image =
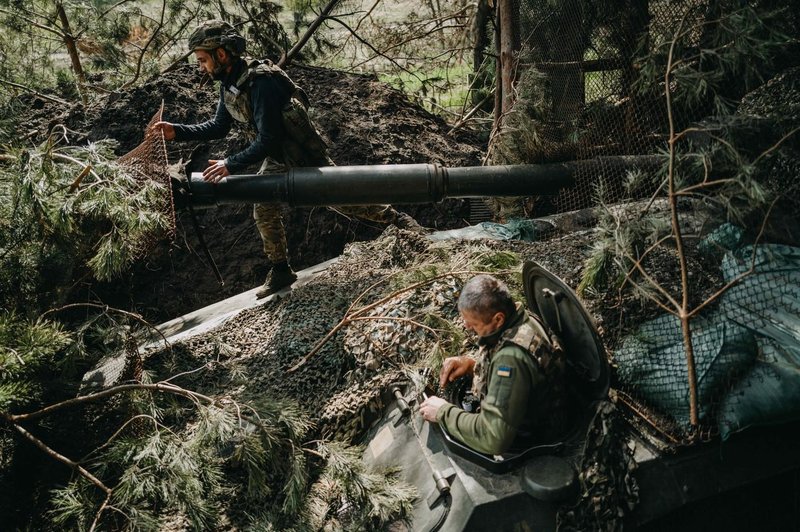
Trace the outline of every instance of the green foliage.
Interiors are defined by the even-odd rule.
[[[608,287],[609,283],[609,275],[612,271],[613,250],[608,248],[608,240],[603,239],[595,242],[592,247],[590,254],[585,263],[581,280],[578,285],[576,292],[582,296],[589,290],[595,290],[599,291]]]
[[[671,103],[669,110],[674,126],[672,150],[665,148],[656,155],[663,161],[657,171],[628,173],[625,193],[631,198],[667,194],[671,177],[673,195],[680,206],[677,223],[682,233],[697,231],[698,220],[705,216],[720,221],[731,221],[745,227],[758,227],[779,191],[766,186],[764,176],[765,156],[738,138],[748,118],[730,115],[735,103],[731,96],[739,97],[769,72],[771,61],[789,40],[781,30],[781,18],[786,10],[764,10],[752,5],[722,1],[709,6],[687,3],[682,13],[663,34],[649,34],[641,39],[640,75],[635,84],[640,94],[653,94],[664,99],[664,91],[668,89]],[[598,237],[585,269],[579,290],[613,288],[628,277],[640,280],[630,284],[645,297],[664,300],[651,281],[645,281],[635,265],[650,253],[674,253],[676,235],[669,212],[648,202],[646,210],[613,208],[604,204],[604,190],[597,190],[604,214],[600,220]],[[669,89],[664,86],[665,71],[668,67]],[[687,208],[686,201],[703,208],[704,214],[695,207]]]
[[[441,340],[435,344],[434,348],[431,352],[427,353],[425,358],[418,363],[418,367],[430,368],[433,373],[437,375],[445,358],[460,355],[460,351],[466,336],[463,327],[459,326],[456,321],[433,313],[426,313],[422,323],[441,332]]]
[[[488,251],[478,257],[474,264],[475,270],[490,272],[501,272],[510,270],[519,267],[521,263],[521,259],[516,253],[504,251]]]
[[[565,140],[547,115],[552,112],[553,100],[548,76],[533,67],[522,72],[518,86],[518,92],[515,104],[509,113],[504,116],[502,130],[492,143],[492,163],[497,164],[525,164],[551,160],[554,152],[560,145],[560,140]]]
[[[110,279],[120,274],[153,242],[169,234],[171,221],[165,208],[168,195],[165,184],[142,180],[115,162],[109,142],[102,142],[83,147],[59,147],[49,142],[35,150],[15,150],[10,153],[13,162],[0,165],[0,263],[5,274],[0,277],[0,299],[5,307],[27,312],[47,303],[45,292],[50,292],[49,302],[56,301],[60,286],[67,283],[73,270],[88,265],[98,279]]]
[[[174,0],[154,3],[145,1],[121,2],[32,0],[27,2],[3,0],[0,6],[0,79],[18,84],[29,89],[49,93],[56,87],[61,98],[75,99],[80,93],[85,104],[97,87],[103,93],[146,78],[147,74],[155,74],[185,53],[185,38],[200,21],[212,18],[222,18],[238,24],[242,23],[251,42],[250,53],[277,59],[286,48],[286,34],[277,19],[280,6],[267,0],[237,0],[227,3],[182,2]],[[11,91],[2,91],[0,104],[7,105],[18,93],[18,87]],[[58,10],[63,5],[63,14],[69,26],[65,27]],[[76,65],[83,71],[83,77],[77,74]]]
[[[787,9],[761,9],[756,5],[749,5],[736,1],[723,0],[707,5],[703,3],[687,3],[682,17],[672,20],[672,25],[661,34],[647,36],[640,44],[640,75],[635,85],[641,94],[663,91],[664,72],[671,55],[673,64],[670,74],[676,89],[674,94],[675,117],[697,117],[699,113],[711,112],[718,117],[729,115],[735,108],[738,98],[764,81],[763,76],[770,71],[770,64],[791,39],[783,32],[783,22]]]
[[[411,488],[398,482],[394,472],[369,472],[360,458],[363,450],[336,443],[321,443],[314,453],[323,463],[314,465],[308,462],[302,442],[310,426],[307,419],[292,403],[262,397],[250,404],[200,405],[186,413],[179,424],[168,428],[160,417],[141,416],[85,462],[113,491],[109,503],[116,511],[100,512],[99,523],[102,529],[135,528],[145,530],[162,530],[166,521],[184,522],[191,530],[205,530],[216,527],[223,516],[247,521],[246,528],[252,530],[320,529],[318,525],[346,515],[347,530],[379,530],[408,511],[415,494]],[[85,528],[96,517],[104,495],[80,476],[62,488],[54,490],[49,518],[54,525],[71,528]],[[242,500],[245,507],[259,509],[239,516],[228,507],[233,498]]]
[[[29,322],[14,314],[3,311],[0,315],[0,412],[16,411],[40,403],[47,381],[41,382],[41,378],[52,375],[54,367],[63,361],[56,355],[68,345],[70,338],[59,325],[44,321]]]
[[[308,503],[311,529],[318,530],[326,526],[354,531],[367,530],[383,530],[387,523],[401,518],[410,512],[412,503],[417,494],[413,487],[398,481],[395,471],[371,472],[367,470],[361,458],[364,449],[346,446],[340,443],[331,442],[321,446],[320,451],[326,462],[326,466],[311,491]]]

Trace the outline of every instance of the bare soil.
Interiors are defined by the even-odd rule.
[[[331,156],[338,165],[437,163],[447,166],[480,165],[483,145],[471,132],[459,132],[450,137],[446,123],[374,77],[296,65],[287,71],[310,95],[313,117],[331,147]],[[199,217],[204,237],[225,281],[220,287],[204,257],[187,213],[179,214],[175,241],[161,243],[123,279],[110,283],[84,282],[76,288],[75,298],[101,301],[123,308],[136,310],[153,322],[166,320],[262,284],[269,268],[248,204],[201,211]],[[146,124],[164,101],[164,119],[175,123],[197,123],[212,117],[217,103],[217,85],[200,86],[200,77],[195,68],[186,63],[176,70],[129,91],[112,94],[84,109],[81,105],[68,107],[41,100],[32,101],[30,117],[21,128],[31,130],[31,140],[41,141],[60,124],[67,126],[67,140],[74,145],[109,138],[118,141],[117,154],[125,154],[141,142]],[[385,228],[374,223],[347,218],[326,208],[305,209],[297,208],[284,211],[292,265],[298,269],[338,256],[348,242],[376,238]],[[397,206],[398,210],[408,212],[422,224],[431,228],[446,229],[464,226],[470,210],[466,201],[448,200],[439,204]],[[205,143],[200,151],[209,158],[223,157],[247,146],[241,131],[232,131],[226,139]],[[171,163],[188,158],[196,143],[168,143],[168,156]]]

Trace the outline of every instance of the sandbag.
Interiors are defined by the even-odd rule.
[[[687,365],[682,333],[679,319],[671,314],[661,316],[643,324],[635,334],[627,338],[614,356],[620,381],[650,406],[671,417],[680,425],[686,427],[690,421],[690,409]],[[692,320],[692,338],[698,387],[699,415],[701,421],[708,416],[711,402],[722,395],[730,383],[731,376],[744,372],[753,362],[757,350],[753,334],[745,328],[723,319],[715,313],[708,318],[700,317]]]
[[[719,310],[727,319],[751,330],[757,337],[758,356],[754,366],[730,391],[721,405],[718,417],[719,430],[723,440],[748,427],[780,423],[800,418],[800,248],[771,244],[757,247],[753,262],[753,247],[747,247],[726,255],[721,266],[726,283],[746,272],[755,264],[754,272],[745,277],[725,294]]]

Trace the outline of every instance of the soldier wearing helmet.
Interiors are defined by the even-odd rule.
[[[253,60],[244,56],[246,41],[232,24],[221,20],[209,20],[199,25],[190,35],[188,43],[203,73],[220,82],[220,97],[214,117],[200,124],[177,124],[161,121],[152,126],[163,132],[165,140],[208,140],[226,137],[234,121],[246,124],[254,135],[251,143],[243,150],[220,160],[211,160],[203,173],[203,180],[216,183],[231,174],[240,173],[250,166],[261,162],[259,174],[275,169],[276,163],[285,166],[322,166],[334,164],[328,155],[326,146],[306,112],[308,101],[304,91],[293,82],[285,72],[268,60]],[[255,204],[254,217],[263,242],[264,250],[272,266],[265,282],[256,295],[259,299],[289,286],[298,278],[289,264],[285,230],[279,204]],[[411,217],[388,206],[337,207],[337,211],[374,221],[418,230],[422,229]]]

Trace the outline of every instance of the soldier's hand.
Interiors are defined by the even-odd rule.
[[[451,382],[465,375],[472,374],[474,370],[475,360],[466,356],[460,356],[458,357],[449,357],[444,360],[440,376],[440,388],[442,388],[449,382]]]
[[[175,130],[173,124],[168,122],[160,121],[153,124],[151,129],[156,130],[160,130],[163,134],[165,140],[169,141],[175,139]]]
[[[432,422],[437,422],[437,413],[442,406],[448,404],[446,400],[437,396],[429,396],[420,406],[420,412],[425,420]]]
[[[209,165],[203,172],[203,178],[205,182],[217,183],[230,174],[226,166],[224,160],[209,160]]]

